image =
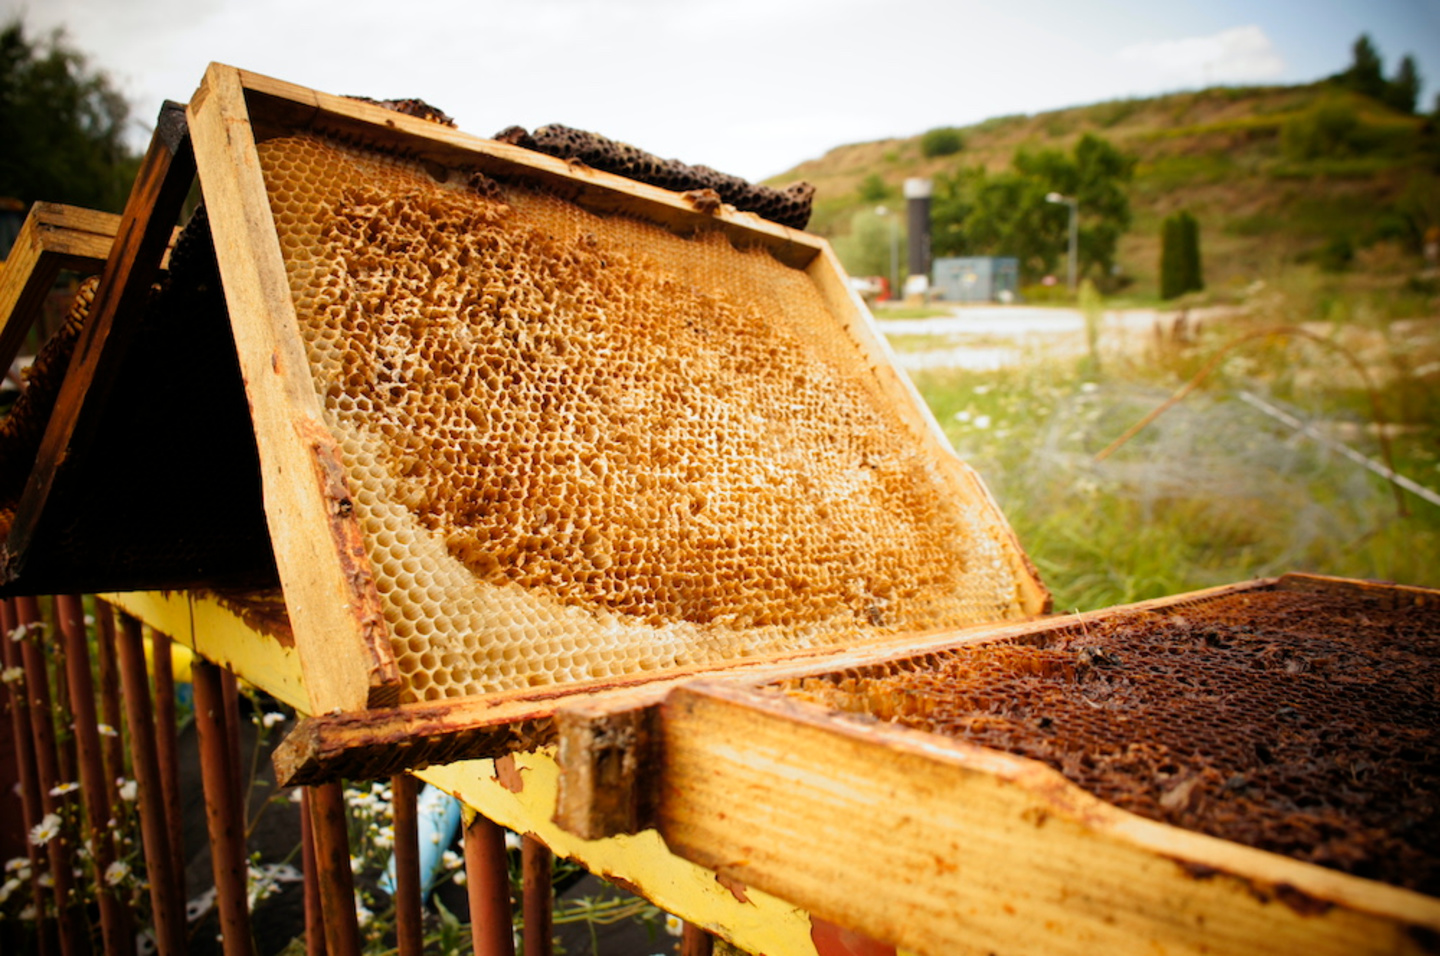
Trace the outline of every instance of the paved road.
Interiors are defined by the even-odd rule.
[[[953,306],[951,315],[922,319],[877,319],[880,331],[887,336],[936,336],[934,348],[915,349],[910,342],[898,356],[900,366],[909,369],[949,367],[989,370],[1019,363],[1039,352],[1063,355],[1081,353],[1086,347],[1084,314],[1077,309],[1028,306]],[[1150,334],[1156,322],[1171,323],[1176,314],[1149,309],[1104,312],[1102,331],[1102,346],[1115,347],[1117,337],[1132,339],[1135,333]]]

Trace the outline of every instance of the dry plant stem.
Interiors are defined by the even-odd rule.
[[[119,806],[118,779],[125,774],[125,753],[122,733],[123,721],[119,674],[116,656],[116,637],[114,612],[109,604],[96,599],[95,608],[97,657],[102,719],[115,732],[101,740],[104,754],[106,795],[109,806],[114,808]]]
[[[180,956],[187,951],[182,873],[175,870],[171,839],[178,839],[179,827],[172,828],[167,813],[146,671],[141,623],[130,615],[121,615],[118,640],[119,662],[131,739],[132,757],[138,789],[142,834],[157,949],[160,956]]]
[[[503,828],[478,813],[466,827],[464,841],[468,899],[470,907],[472,944],[475,956],[514,956],[515,951],[507,856]]]
[[[310,788],[309,808],[315,848],[315,860],[327,953],[331,956],[356,956],[362,951],[355,901],[353,877],[350,862],[346,811],[342,783],[335,781]]]
[[[306,951],[309,956],[327,956],[327,952],[320,898],[320,880],[318,872],[313,827],[311,821],[311,788],[304,786],[301,790],[301,827]]]
[[[399,956],[420,956],[423,950],[422,891],[418,839],[417,793],[419,784],[413,776],[402,773],[392,778],[392,799],[394,838],[396,931]]]
[[[168,820],[181,820],[179,788],[178,729],[171,640],[168,636],[151,630],[151,638],[154,679],[154,710],[156,725],[156,750],[159,766],[164,809]],[[183,901],[185,894],[184,880],[185,857],[182,832],[178,828],[172,831],[169,845],[173,871],[176,875],[179,898]]]
[[[41,821],[42,811],[35,761],[35,749],[29,704],[22,684],[7,682],[6,689],[11,714],[23,817],[23,826],[26,834]],[[36,913],[42,917],[42,931],[37,934],[40,952],[47,955],[51,950],[49,934],[44,930],[53,928],[53,924],[42,916],[46,913],[43,890],[38,881],[42,870],[42,854],[39,847],[27,839],[26,846],[31,872],[31,891]],[[16,626],[14,600],[0,601],[0,645],[3,649],[3,665],[5,669],[20,667],[20,649],[9,636]]]
[[[1209,377],[1236,348],[1256,340],[1278,336],[1290,336],[1308,339],[1341,355],[1358,375],[1367,394],[1371,407],[1372,420],[1377,427],[1377,434],[1386,466],[1394,473],[1394,463],[1390,442],[1384,428],[1385,420],[1378,394],[1366,369],[1352,353],[1337,343],[1295,326],[1278,326],[1252,332],[1237,338],[1221,347],[1204,367],[1169,398],[1143,417],[1093,458],[1094,462],[1102,462],[1161,415],[1177,404]],[[1401,489],[1392,483],[1398,514],[1405,518],[1409,513]]]
[[[66,678],[73,707],[74,729],[77,746],[80,792],[88,824],[88,838],[91,850],[104,951],[108,954],[122,954],[135,952],[134,921],[129,909],[104,878],[115,858],[114,830],[109,824],[112,809],[107,800],[106,776],[97,716],[95,690],[91,668],[82,599],[77,595],[63,595],[56,598],[57,619],[65,647]]]
[[[192,668],[196,725],[198,730],[207,822],[212,854],[212,862],[225,956],[250,956],[253,946],[248,915],[247,886],[248,869],[240,840],[244,826],[243,814],[236,801],[235,770],[231,764],[233,752],[228,737],[234,730],[228,726],[220,667],[197,657]]]
[[[525,956],[550,956],[553,952],[553,854],[547,846],[529,835],[523,837],[522,850],[523,897],[523,940]]]
[[[52,795],[52,791],[61,780],[54,724],[49,715],[54,713],[50,696],[48,668],[41,646],[30,631],[43,620],[38,603],[34,597],[20,597],[16,603],[18,624],[27,627],[27,634],[21,645],[26,691],[31,715],[39,794],[44,814],[59,813],[63,804],[69,802],[66,797]],[[72,852],[69,837],[63,830],[45,844],[53,883],[53,895],[60,928],[60,952],[66,956],[82,952],[85,945],[85,920],[80,913],[71,911],[73,880]]]

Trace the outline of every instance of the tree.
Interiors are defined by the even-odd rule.
[[[1383,76],[1383,62],[1378,52],[1367,34],[1362,34],[1355,42],[1352,48],[1352,64],[1346,72],[1340,75],[1345,85],[1357,92],[1376,99],[1381,99],[1385,97],[1387,85]]]
[[[1421,82],[1417,67],[1413,56],[1407,54],[1401,61],[1394,77],[1387,85],[1385,101],[1395,109],[1404,113],[1413,114],[1418,100]]]
[[[960,152],[964,145],[962,132],[956,127],[938,127],[930,130],[923,134],[920,141],[921,151],[924,157],[933,158],[950,155]]]
[[[1017,151],[1010,170],[992,174],[975,167],[936,177],[932,208],[932,239],[937,255],[1004,255],[1017,257],[1028,282],[1053,271],[1068,248],[1068,209],[1045,200],[1052,191],[1077,199],[1079,207],[1078,266],[1079,278],[1089,275],[1103,288],[1110,274],[1118,240],[1130,223],[1130,209],[1124,186],[1132,177],[1136,160],[1102,138],[1087,133],[1068,154],[1059,150]]]
[[[1198,221],[1187,211],[1182,211],[1164,219],[1162,226],[1162,244],[1160,274],[1160,294],[1162,299],[1172,299],[1191,291],[1203,290],[1203,281],[1200,255]]]
[[[139,162],[126,148],[122,137],[129,117],[129,105],[103,72],[91,71],[84,56],[69,47],[59,30],[38,43],[27,38],[20,22],[16,19],[0,29],[0,159],[0,196],[14,197],[28,204],[38,200],[63,202],[113,211],[122,209]]]

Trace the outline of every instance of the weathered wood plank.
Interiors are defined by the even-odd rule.
[[[480,171],[495,178],[518,178],[535,182],[591,211],[603,215],[623,213],[650,220],[682,235],[701,229],[721,229],[735,244],[765,247],[782,262],[803,269],[827,246],[823,239],[725,206],[713,213],[700,210],[678,193],[505,143],[475,136],[429,121],[388,110],[375,104],[316,91],[246,71],[237,71],[266,133],[308,128],[350,136],[375,145],[400,150],[443,167]]]
[[[188,108],[197,160],[237,349],[251,407],[262,470],[266,515],[291,621],[302,638],[298,643],[313,714],[396,703],[401,684],[336,442],[324,424],[289,289],[284,262],[269,206],[239,74],[231,68],[212,65]]]
[[[617,714],[658,705],[670,689],[702,677],[721,676],[752,685],[863,668],[891,660],[939,652],[975,642],[1012,639],[1068,624],[1091,623],[1118,611],[1164,610],[1228,594],[1273,587],[1273,579],[1257,580],[1085,614],[901,636],[852,648],[820,648],[735,662],[724,667],[688,668],[667,672],[516,691],[474,698],[459,698],[315,716],[301,721],[273,755],[279,779],[288,784],[311,784],[334,778],[376,779],[433,764],[495,756],[556,741],[552,718],[563,713],[572,734],[605,733],[604,728],[580,729],[593,722],[604,724]],[[602,822],[612,818],[609,811],[588,807],[578,792],[567,799],[566,821],[587,828],[598,839]],[[577,768],[586,750],[572,749]],[[579,822],[589,814],[591,823]]]
[[[838,720],[816,707],[730,685],[697,683],[672,691],[663,708],[659,830],[672,851],[721,875],[775,894],[834,922],[918,953],[1274,953],[1417,953],[1431,950],[1440,930],[1440,901],[1139,818],[1097,801],[1039,763],[897,727]]]
[[[157,275],[186,195],[194,178],[194,159],[182,110],[174,103],[162,108],[153,139],[141,166],[109,252],[92,307],[77,342],[6,545],[13,558],[12,573],[23,574],[25,555],[50,500],[86,449],[141,314],[141,308]]]
[[[7,259],[0,267],[0,369],[7,369],[16,358],[61,268],[90,273],[99,271],[108,257],[120,220],[120,216],[42,201],[31,207]]]

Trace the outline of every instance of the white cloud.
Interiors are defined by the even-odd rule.
[[[1283,74],[1286,64],[1270,39],[1258,25],[1246,25],[1207,36],[1158,41],[1144,41],[1124,48],[1116,55],[1122,64],[1140,68],[1153,76],[1154,80],[1162,84],[1186,86],[1202,86],[1214,84],[1256,82],[1275,79]]]

